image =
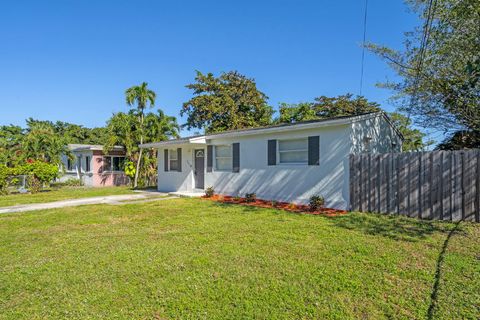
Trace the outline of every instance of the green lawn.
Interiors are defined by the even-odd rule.
[[[133,193],[133,190],[127,187],[103,187],[99,188],[77,187],[64,187],[56,189],[48,189],[35,194],[20,194],[0,195],[0,207],[12,206],[16,205],[36,203],[49,202],[70,199],[75,199],[89,197],[125,194]]]
[[[436,222],[425,222],[399,217],[355,213],[333,218],[289,213],[282,211],[216,203],[198,199],[173,199],[163,201],[115,206],[103,205],[76,207],[16,214],[0,215],[0,319],[75,319],[96,318],[129,319],[435,319],[479,319],[480,313],[480,226],[466,223],[458,225]]]

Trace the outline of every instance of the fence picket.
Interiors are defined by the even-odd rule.
[[[432,213],[432,219],[437,220],[441,220],[442,213],[441,212],[441,151],[435,151],[431,153],[432,161],[432,170],[431,175],[432,179],[431,188]]]
[[[468,151],[439,151],[408,153],[370,154],[351,155],[350,160],[350,192],[351,208],[355,210],[384,213],[393,213],[426,219],[458,221],[462,219],[480,222],[480,150]]]

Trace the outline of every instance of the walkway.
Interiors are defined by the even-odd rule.
[[[45,203],[27,204],[0,208],[0,214],[4,213],[27,212],[25,211],[41,210],[85,205],[100,204],[109,204],[114,205],[134,203],[141,202],[165,200],[174,198],[176,198],[163,193],[156,192],[154,193],[147,193],[123,195],[118,195],[95,197],[76,199],[65,200]]]

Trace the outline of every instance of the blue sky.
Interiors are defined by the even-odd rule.
[[[157,93],[157,105],[167,113],[178,117],[182,103],[191,97],[191,92],[184,86],[194,80],[195,70],[217,74],[222,71],[236,70],[256,79],[258,88],[270,97],[269,103],[276,108],[279,102],[311,101],[314,97],[322,95],[332,96],[350,92],[357,94],[359,89],[364,0],[324,1],[316,0],[236,1],[219,0],[189,1],[68,1],[19,1],[4,2],[0,11],[0,124],[13,124],[24,125],[27,117],[56,121],[60,120],[84,125],[88,127],[102,126],[112,113],[127,110],[124,100],[124,89],[146,80]],[[397,48],[401,47],[404,32],[411,30],[418,22],[415,16],[409,12],[402,0],[369,0],[367,40]],[[376,82],[394,79],[394,75],[382,60],[367,52],[365,60],[364,86],[363,93],[367,98],[380,103],[387,110],[393,110],[387,100],[391,93],[375,87]]]

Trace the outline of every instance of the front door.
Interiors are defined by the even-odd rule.
[[[202,149],[196,149],[194,154],[195,156],[195,168],[194,172],[195,180],[195,188],[198,189],[204,189],[204,157],[205,159],[204,150]]]

